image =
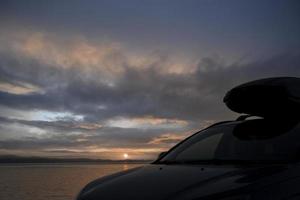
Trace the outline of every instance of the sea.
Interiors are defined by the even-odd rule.
[[[144,165],[139,163],[133,164],[89,164],[69,164],[0,164],[0,200],[74,200],[76,196],[83,187],[92,180],[117,172]]]

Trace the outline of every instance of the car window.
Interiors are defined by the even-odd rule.
[[[198,133],[193,136],[179,145],[160,160],[163,161],[190,161],[213,160],[231,160],[254,161],[295,161],[299,160],[300,150],[300,130],[299,123],[294,121],[276,121],[260,119],[250,120],[233,124],[228,124],[216,127],[212,127]]]
[[[216,134],[198,141],[185,149],[176,156],[176,160],[198,160],[199,158],[207,160],[208,159],[212,159],[215,157],[215,153],[223,135],[223,133],[219,133],[217,134]]]

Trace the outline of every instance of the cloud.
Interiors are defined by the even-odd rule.
[[[40,93],[42,92],[41,88],[38,87],[30,84],[22,83],[21,83],[17,85],[9,83],[1,83],[0,81],[0,91],[15,94],[25,94],[36,93]]]
[[[193,133],[193,131],[189,131],[189,132],[179,134],[169,133],[164,134],[157,136],[159,137],[154,137],[150,142],[149,140],[149,144],[161,145],[165,145],[168,144],[169,146],[174,145],[178,143],[189,136]]]
[[[188,122],[183,120],[173,119],[160,118],[156,118],[152,116],[142,116],[144,117],[126,118],[119,117],[112,119],[110,119],[106,121],[106,126],[124,128],[154,128],[159,129],[168,128],[170,129],[175,128],[175,129],[189,125],[188,124]]]
[[[0,40],[6,48],[0,48],[0,109],[1,113],[0,124],[0,147],[2,152],[25,149],[29,152],[37,151],[54,152],[57,156],[59,151],[63,151],[67,154],[74,150],[78,149],[78,154],[88,152],[96,154],[97,150],[109,149],[113,152],[117,152],[116,148],[142,156],[142,150],[149,155],[169,147],[189,134],[191,130],[196,130],[214,121],[234,118],[235,114],[229,111],[221,101],[227,90],[238,84],[255,79],[276,76],[300,76],[299,60],[300,56],[296,51],[268,57],[263,57],[259,60],[228,62],[217,56],[201,58],[196,62],[180,61],[179,57],[158,52],[151,54],[136,53],[116,42],[103,41],[94,42],[82,37],[73,37],[67,38],[47,33],[20,34],[16,36],[7,36],[11,40]]]

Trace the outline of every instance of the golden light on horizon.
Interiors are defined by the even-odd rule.
[[[130,156],[126,153],[123,154],[124,159],[126,159]]]

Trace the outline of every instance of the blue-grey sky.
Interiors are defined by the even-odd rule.
[[[174,0],[126,0],[46,1],[42,0],[30,1],[0,0],[0,154],[88,157],[120,159],[124,153],[128,153],[130,158],[154,158],[157,153],[166,149],[193,132],[218,120],[231,119],[237,116],[223,105],[222,99],[226,91],[237,84],[254,79],[275,76],[300,76],[300,70],[300,3],[296,0],[191,0],[184,1]]]

